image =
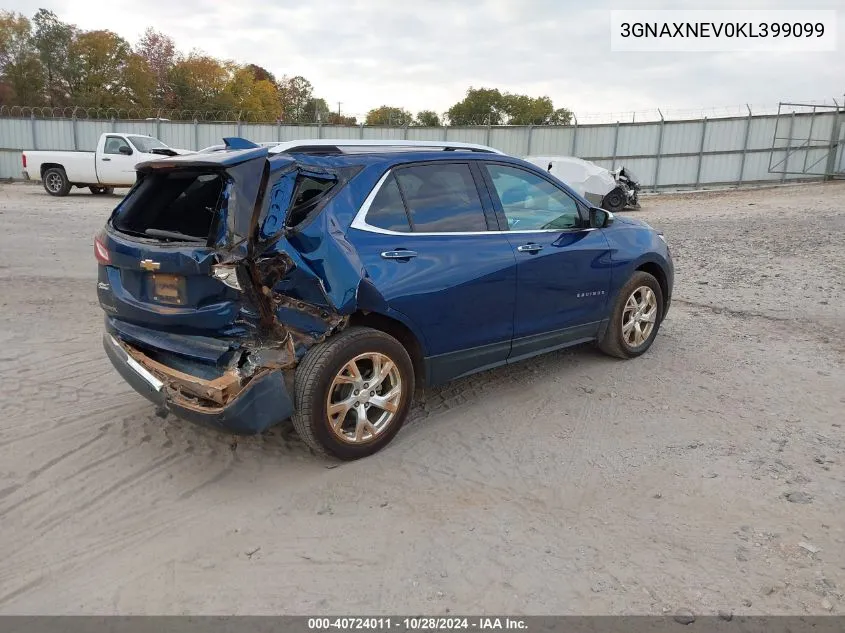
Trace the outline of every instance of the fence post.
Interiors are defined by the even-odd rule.
[[[530,125],[528,128],[527,141],[526,156],[531,156],[531,148],[534,125]]]
[[[360,125],[360,129],[359,138],[362,139],[364,138],[364,124],[363,121]]]
[[[804,158],[802,170],[802,174],[806,175],[807,163],[808,157],[812,142],[812,136],[815,116],[817,108],[813,106],[809,127],[807,145],[804,152]]]
[[[839,128],[840,124],[840,109],[838,104],[835,99],[836,109],[832,127],[828,153],[828,157],[825,169],[825,174],[824,179],[829,180],[833,178],[834,171],[836,167],[836,158],[839,141],[840,132]]]
[[[747,103],[746,105],[748,112],[748,116],[746,120],[746,125],[741,159],[739,176],[737,183],[737,188],[742,185],[744,174],[744,170],[750,135],[750,130],[752,123],[752,112],[750,107]]]
[[[282,141],[282,131],[281,133],[282,126],[281,121],[277,121],[277,141],[281,143]]]
[[[194,150],[200,150],[199,143],[198,121],[195,117],[194,122]]]
[[[156,125],[156,138],[161,141],[161,118],[157,116]]]
[[[78,151],[78,140],[77,119],[75,113],[75,107],[72,116],[72,131],[73,147],[74,151]]]
[[[408,132],[408,124],[406,124],[403,128],[403,140],[407,140]]]
[[[111,131],[112,133],[116,133],[117,132],[116,125],[116,121],[114,117],[112,117],[110,121],[111,121]]]
[[[575,118],[575,124],[573,130],[572,141],[571,139],[570,156],[576,157],[576,146],[578,127],[578,123],[577,118],[573,113],[573,118]]]
[[[489,147],[490,146],[491,130],[491,120],[488,114],[488,120],[485,139],[485,145]]]
[[[707,124],[708,120],[705,116],[702,122],[702,127],[700,144],[698,156],[698,161],[696,175],[695,188],[699,188],[701,170],[703,159],[703,155],[705,140]]]
[[[619,131],[620,125],[619,121],[617,121],[615,127],[614,143],[613,148],[612,166],[611,170],[615,170],[618,144]]]
[[[444,125],[442,128],[443,132],[443,139],[442,137],[443,142],[446,142],[448,139],[448,130],[447,126]]]
[[[236,135],[240,138],[242,138],[242,123],[240,119],[240,114],[237,122]]]
[[[781,176],[781,183],[785,182],[788,169],[789,160],[792,146],[792,140],[795,116],[795,111],[793,108],[790,118],[790,122],[788,130],[787,145],[784,161],[784,167]]]
[[[34,150],[38,150],[37,138],[36,134],[35,115],[32,111],[30,119],[31,133],[32,145]]]
[[[652,187],[653,191],[657,191],[658,186],[659,172],[663,144],[665,120],[660,110],[658,110],[661,119],[659,131],[658,145],[657,150],[655,167]]]

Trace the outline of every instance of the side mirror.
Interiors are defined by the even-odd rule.
[[[118,150],[120,154],[125,155],[131,155],[132,151],[129,147],[125,145],[121,145]]]
[[[612,213],[604,209],[597,207],[591,207],[589,212],[590,226],[592,228],[604,228],[610,225],[613,221],[614,217]]]

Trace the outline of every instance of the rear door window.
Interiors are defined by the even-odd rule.
[[[395,177],[407,208],[413,232],[480,232],[488,230],[481,201],[469,165],[461,163],[436,163],[424,165],[416,165],[395,170]]]
[[[367,214],[367,222],[374,227],[399,232],[411,232],[411,227],[395,176],[390,174],[379,190]]]
[[[500,202],[510,230],[568,230],[580,227],[580,219],[578,206],[575,200],[550,182],[524,169],[498,164],[487,164],[487,169]]]

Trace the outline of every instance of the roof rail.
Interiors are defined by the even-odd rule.
[[[271,154],[286,153],[330,154],[345,153],[355,153],[355,149],[375,149],[380,148],[403,149],[439,149],[445,151],[469,151],[487,153],[504,154],[499,150],[485,145],[462,142],[411,140],[370,140],[348,139],[303,139],[283,142],[276,144],[269,150]]]

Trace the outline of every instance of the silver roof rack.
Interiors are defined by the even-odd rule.
[[[389,150],[412,150],[416,149],[450,151],[469,151],[499,154],[504,154],[499,150],[485,145],[462,142],[411,140],[370,140],[348,139],[301,139],[274,144],[269,151],[271,154],[284,153],[311,153],[315,154],[375,152]]]

